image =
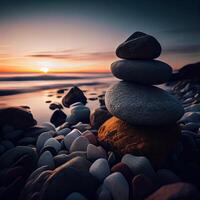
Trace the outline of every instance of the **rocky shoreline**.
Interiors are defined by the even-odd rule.
[[[117,56],[123,59],[112,64],[111,69],[113,75],[122,80],[113,85],[107,90],[106,95],[102,94],[99,98],[100,107],[93,111],[87,106],[87,98],[82,90],[75,86],[68,91],[60,89],[57,94],[64,94],[61,104],[55,102],[50,104],[49,108],[53,111],[50,121],[38,126],[29,106],[21,107],[0,107],[0,199],[8,200],[12,199],[23,200],[84,200],[88,199],[109,200],[160,200],[179,199],[196,200],[200,199],[200,155],[200,67],[198,63],[185,66],[176,73],[172,73],[171,67],[161,61],[153,60],[161,54],[161,47],[158,41],[152,36],[137,31],[118,47],[116,51]],[[152,85],[166,83],[167,91],[162,90]],[[69,108],[69,114],[64,112],[63,107]]]

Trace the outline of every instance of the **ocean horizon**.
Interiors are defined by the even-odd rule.
[[[0,76],[0,96],[12,95],[37,91],[43,90],[54,89],[64,87],[69,87],[75,85],[79,86],[88,85],[97,85],[112,81],[113,79],[111,73],[107,72],[102,73],[98,72],[97,73],[93,72],[70,72],[68,73],[49,73],[45,74],[39,73],[1,73]]]

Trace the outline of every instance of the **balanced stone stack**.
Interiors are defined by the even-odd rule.
[[[116,49],[116,55],[123,60],[115,61],[111,66],[111,70],[114,76],[122,80],[116,83],[109,88],[106,93],[105,98],[106,107],[113,116],[113,117],[104,123],[100,129],[98,134],[101,142],[109,143],[109,146],[119,154],[123,155],[127,153],[131,153],[135,155],[145,155],[157,166],[163,164],[167,156],[177,142],[180,132],[177,122],[185,112],[180,102],[173,96],[169,94],[164,90],[154,86],[167,82],[170,78],[172,74],[172,68],[167,64],[158,60],[153,60],[161,54],[161,46],[157,40],[154,37],[141,32],[135,32],[124,42]]]

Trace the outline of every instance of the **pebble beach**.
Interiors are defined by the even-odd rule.
[[[116,54],[119,59],[111,64],[111,79],[93,85],[74,84],[43,91],[35,91],[35,98],[31,99],[30,104],[22,100],[30,98],[29,93],[18,96],[21,101],[9,106],[6,97],[2,97],[0,108],[0,199],[8,200],[12,199],[21,200],[163,200],[200,200],[200,194],[200,77],[200,63],[188,64],[174,72],[171,66],[159,59],[162,52],[162,48],[159,42],[155,37],[142,32],[135,32],[117,47]],[[42,101],[42,106],[38,107],[36,101]]]

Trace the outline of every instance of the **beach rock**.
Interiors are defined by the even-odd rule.
[[[100,158],[96,160],[90,167],[89,172],[96,178],[97,178],[98,181],[101,182],[110,174],[110,167],[109,169],[108,161],[107,160],[103,158]]]
[[[129,198],[129,186],[126,180],[121,173],[117,172],[113,173],[104,179],[103,186],[104,186],[109,190],[112,195],[113,200],[128,200]]]
[[[16,147],[11,149],[7,151],[3,154],[0,157],[0,167],[1,171],[3,169],[11,167],[9,166],[14,166],[14,165],[22,156],[27,155],[31,158],[29,161],[28,165],[32,167],[30,168],[35,168],[37,159],[37,154],[31,147],[23,146],[18,146]]]
[[[55,125],[50,122],[45,122],[41,125],[45,127],[49,130],[56,131],[56,129]]]
[[[198,62],[196,63],[188,64],[184,66],[178,70],[178,74],[177,79],[180,80],[189,79],[196,80],[194,79],[199,80],[200,74],[200,62]]]
[[[117,160],[114,152],[109,152],[108,158],[108,162],[110,167],[114,166],[117,162]]]
[[[186,124],[182,127],[182,130],[186,130],[190,132],[190,131],[196,133],[197,133],[199,128],[200,128],[200,122],[198,123],[190,122]]]
[[[57,167],[63,164],[68,161],[69,161],[69,156],[65,154],[61,154],[59,155],[58,155],[53,158],[54,160],[55,166]]]
[[[36,138],[34,137],[25,137],[17,141],[17,145],[22,146],[26,146],[32,144],[33,146],[36,142]]]
[[[151,164],[147,158],[143,156],[136,156],[128,154],[127,154],[123,156],[121,162],[125,163],[130,169],[134,175],[143,174],[149,178],[153,181],[157,180],[156,179],[156,174]]]
[[[94,161],[100,158],[106,158],[104,153],[94,145],[93,144],[89,144],[87,147],[87,159],[93,162]]]
[[[100,187],[97,192],[98,198],[98,200],[112,200],[112,196],[110,192],[107,188],[103,187]]]
[[[53,147],[56,151],[57,153],[61,148],[61,144],[54,138],[50,138],[44,143],[44,147],[49,146]]]
[[[87,200],[84,196],[79,193],[75,192],[71,193],[65,200]]]
[[[80,122],[76,124],[71,127],[79,130],[79,131],[83,132],[92,128],[91,127],[90,125],[85,123]]]
[[[161,53],[161,46],[157,40],[154,37],[141,32],[135,32],[124,42],[118,46],[116,50],[116,54],[119,58],[128,59],[153,59],[158,57]]]
[[[192,122],[195,123],[200,123],[200,112],[188,112],[184,114],[184,116],[178,121],[185,123],[185,124],[188,123]]]
[[[76,86],[75,86],[71,88],[68,93],[64,96],[62,100],[62,104],[66,107],[68,107],[72,104],[78,102],[82,102],[80,103],[86,104],[87,100],[87,99],[82,91],[83,90],[81,90]]]
[[[48,132],[44,132],[39,135],[37,139],[36,146],[38,153],[43,147],[45,142],[50,138],[52,138],[52,131],[46,131]]]
[[[70,125],[70,123],[66,121],[66,122],[61,125],[55,129],[58,131],[59,131],[65,128],[70,128],[71,123]]]
[[[131,183],[134,176],[134,175],[130,169],[125,163],[120,162],[118,163],[111,168],[111,172],[113,173],[116,172],[120,172],[126,179],[129,184]]]
[[[75,151],[87,151],[87,146],[89,145],[89,141],[86,137],[82,136],[80,136],[76,138],[73,142],[70,147],[70,151],[71,153]]]
[[[60,103],[56,102],[54,102],[50,104],[49,107],[51,110],[59,109],[63,109],[63,107]]]
[[[43,185],[40,197],[43,200],[52,200],[59,199],[59,200],[63,199],[63,200],[69,195],[74,192],[77,192],[89,199],[95,199],[95,192],[97,188],[98,184],[96,180],[89,172],[90,162],[85,159],[80,157],[77,157],[67,162],[54,170],[53,173]],[[56,186],[61,185],[61,188]]]
[[[49,128],[48,128],[44,126],[40,126],[36,125],[36,126],[31,127],[27,129],[26,130],[25,135],[28,137],[38,137],[41,133],[49,131]],[[52,135],[54,132],[55,131],[52,131]]]
[[[71,130],[70,128],[64,128],[62,129],[58,131],[57,130],[57,135],[61,135],[65,136],[72,131]]]
[[[159,169],[157,172],[158,181],[160,185],[166,185],[178,182],[180,182],[180,178],[174,173],[171,171],[167,169]]]
[[[200,112],[200,104],[193,104],[195,105],[191,105],[185,108],[185,112]]]
[[[172,200],[170,199],[177,200],[183,199],[186,200],[190,200],[190,199],[194,200],[198,200],[200,199],[200,195],[198,191],[193,185],[186,183],[178,182],[180,183],[176,183],[168,185],[163,186],[147,198],[146,200]]]
[[[58,135],[54,137],[60,144],[64,139],[64,136],[62,135]],[[62,144],[61,147],[62,149]]]
[[[89,130],[87,130],[83,132],[82,135],[83,136],[87,138],[91,144],[96,145],[97,143],[97,137],[93,134],[95,133],[93,133]]]
[[[92,127],[92,128],[96,129],[100,129],[98,128],[107,120],[113,116],[106,110],[101,108],[98,108],[96,109],[91,113],[90,118],[90,123]]]
[[[79,123],[77,122],[89,123],[90,111],[91,110],[87,107],[83,105],[79,105],[71,107],[70,106],[71,111],[70,109],[71,113],[68,118],[67,121],[72,124]]]
[[[110,87],[107,91],[105,96],[106,106],[111,114],[123,120],[135,125],[160,125],[173,123],[180,119],[184,113],[184,110],[180,102],[173,96],[169,94],[165,91],[159,88],[152,86],[147,86],[130,83],[122,82],[118,82]]]
[[[134,126],[127,123],[115,117],[112,117],[103,124],[100,128],[98,134],[98,138],[101,143],[109,144],[109,150],[114,151],[118,154],[123,155],[129,153],[135,155],[139,155],[148,157],[154,166],[162,166],[165,162],[167,157],[176,145],[179,139],[180,134],[181,134],[179,126],[175,124],[164,126]]]
[[[39,167],[46,166],[47,166],[51,169],[52,169],[56,166],[55,165],[52,154],[48,151],[46,151],[43,153],[42,154],[38,160],[37,166]]]
[[[64,141],[64,142],[66,149],[70,149],[71,144],[72,144],[75,139],[81,136],[81,132],[77,129],[73,129],[70,133],[65,136]]]
[[[63,94],[64,93],[66,89],[60,89],[56,91],[58,92],[56,93],[60,94]]]
[[[83,105],[83,106],[85,105],[81,102],[76,102],[72,104],[71,103],[70,107],[74,107]]]
[[[0,144],[3,145],[6,151],[11,149],[15,147],[15,145],[13,144],[14,143],[9,140],[2,140]]]
[[[167,64],[163,62],[156,60],[147,60],[149,61],[143,60],[121,60],[114,62],[111,66],[111,70],[114,76],[125,81],[137,83],[142,84],[147,84],[151,85],[160,84],[167,82],[170,78],[172,74],[172,68]]]
[[[132,183],[133,191],[133,199],[144,199],[150,194],[154,191],[155,187],[151,180],[149,178],[142,174],[138,174],[140,175],[136,175],[133,179]]]
[[[24,132],[21,130],[17,130],[13,131],[4,133],[3,138],[7,140],[11,140],[12,142],[16,142],[18,140],[23,137]]]
[[[33,117],[33,116],[30,111],[26,111],[28,110],[21,107],[1,107],[0,110],[0,127],[9,126],[11,126],[15,128],[16,129],[24,129],[28,128],[37,124],[36,120]]]
[[[54,111],[51,117],[50,122],[54,124],[56,127],[61,125],[66,121],[67,115],[61,110],[58,109]]]

